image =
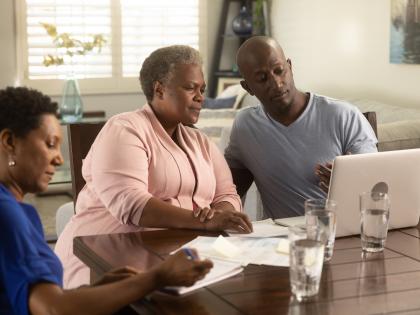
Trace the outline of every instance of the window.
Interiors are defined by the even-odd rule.
[[[186,44],[205,52],[203,22],[205,1],[192,0],[34,0],[19,0],[16,7],[19,34],[18,51],[19,76],[20,84],[31,86],[50,94],[60,94],[63,80],[70,72],[78,77],[82,93],[126,92],[139,91],[138,74],[143,61],[154,49],[173,44]],[[100,53],[91,52],[83,56],[64,57],[65,65],[44,67],[43,62],[44,56],[62,54],[63,50],[55,48],[50,37],[40,23],[55,24],[59,33],[67,32],[78,39],[86,40],[93,34],[102,34],[107,41]]]

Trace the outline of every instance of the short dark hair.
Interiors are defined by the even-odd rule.
[[[174,70],[175,66],[182,64],[193,64],[202,65],[202,61],[199,52],[195,49],[189,46],[183,45],[173,45],[154,50],[145,60],[140,71],[140,76],[139,78],[143,92],[145,95],[148,102],[151,103],[153,99],[154,92],[153,87],[154,82],[159,81],[162,83],[167,83],[171,77]]]
[[[32,130],[36,129],[40,126],[41,118],[44,114],[49,114],[57,116],[57,103],[51,101],[51,98],[36,90],[23,87],[8,87],[5,89],[0,89],[0,132],[4,129],[10,129],[17,137],[24,137]]]

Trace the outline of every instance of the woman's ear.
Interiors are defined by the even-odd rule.
[[[163,99],[164,87],[164,85],[159,81],[155,81],[153,84],[153,88],[154,96],[160,99]]]
[[[0,145],[4,151],[9,152],[7,153],[12,154],[14,152],[16,144],[16,137],[10,129],[3,129],[0,133]]]

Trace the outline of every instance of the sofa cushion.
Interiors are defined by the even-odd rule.
[[[378,124],[394,122],[398,121],[411,120],[420,120],[420,109],[399,106],[391,105],[371,100],[361,99],[352,99],[348,101],[358,107],[361,112],[365,112],[372,111],[376,112],[377,120]]]
[[[420,148],[420,119],[415,120],[407,120],[399,121],[388,123],[378,124],[378,136],[379,140],[378,147],[379,151],[399,150],[404,149]]]
[[[203,104],[203,108],[210,109],[218,109],[233,108],[233,106],[235,102],[237,97],[235,96],[231,96],[233,97],[215,98],[210,98],[206,97]]]

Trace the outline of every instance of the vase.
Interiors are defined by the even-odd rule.
[[[73,123],[78,121],[82,119],[83,113],[83,105],[77,80],[74,74],[69,74],[66,79],[63,90],[62,97],[59,110],[61,115],[62,120],[67,123]]]
[[[250,35],[252,34],[252,30],[253,24],[252,15],[248,9],[247,5],[243,5],[240,10],[239,14],[233,19],[232,24],[232,28],[233,32],[237,35]]]

